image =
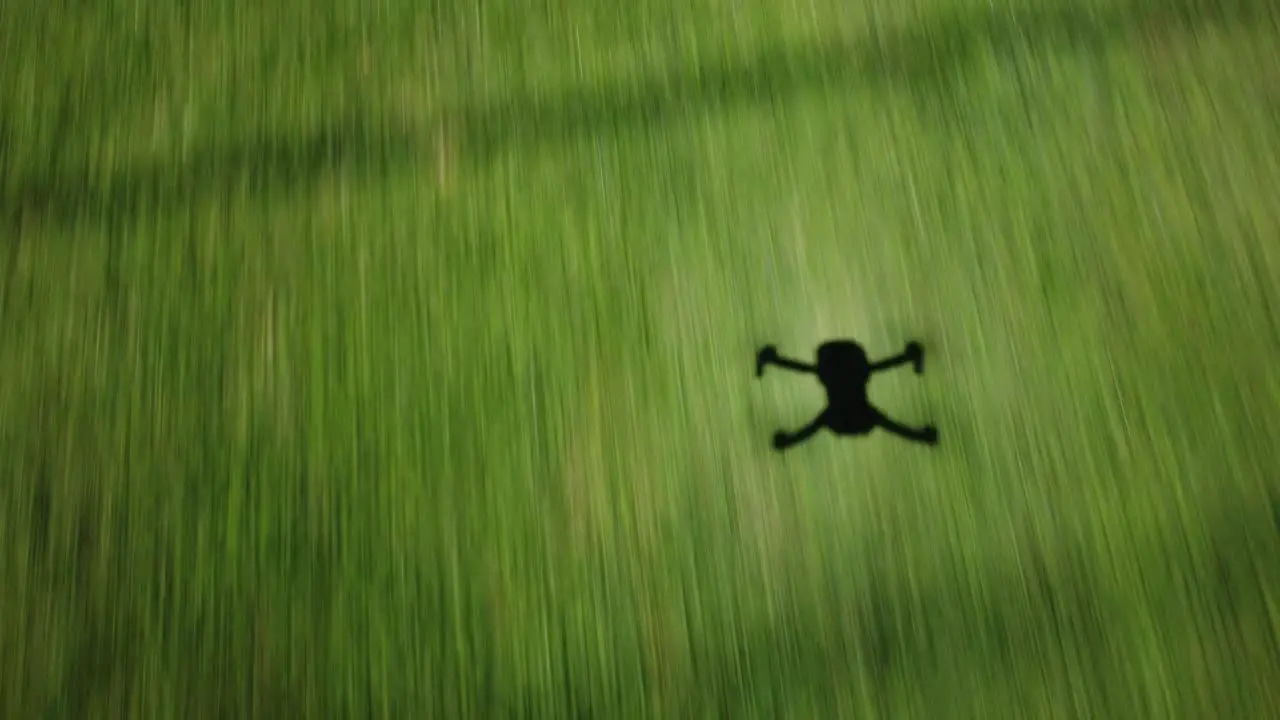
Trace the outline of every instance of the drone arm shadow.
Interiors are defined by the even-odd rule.
[[[909,363],[912,359],[908,353],[903,353],[898,355],[876,362],[870,364],[869,368],[871,372],[877,372],[897,367]]]
[[[895,435],[911,441],[929,443],[929,434],[927,430],[908,427],[893,420],[877,410],[873,410],[875,417],[876,426]]]
[[[796,372],[803,373],[817,373],[817,367],[811,364],[781,356],[776,356],[771,360],[771,364]]]
[[[798,430],[790,433],[781,430],[775,435],[774,446],[776,450],[782,451],[811,439],[817,432],[827,424],[827,411],[824,411],[806,425]]]

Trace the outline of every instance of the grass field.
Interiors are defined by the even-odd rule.
[[[5,0],[0,9],[0,716],[7,718],[631,718],[1280,718],[1280,5],[1272,0],[667,0],[530,2]],[[821,408],[821,388],[797,376],[752,377],[755,348],[768,341],[801,358],[834,336],[856,336],[877,357],[921,339],[929,370],[877,379],[872,398],[900,421],[940,427],[935,450],[880,435],[854,442],[823,436],[782,456],[768,448],[774,429],[798,427]]]

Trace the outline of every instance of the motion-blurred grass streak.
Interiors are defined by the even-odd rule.
[[[14,0],[0,6],[0,369],[0,714],[6,717],[572,716],[1266,717],[1279,702],[1280,489],[1276,484],[1280,283],[1278,12],[1267,0],[1014,3],[938,0],[892,3],[639,2],[619,11],[576,0],[532,8],[526,4],[105,2],[69,7]],[[878,437],[855,443],[821,438],[781,459],[768,450],[769,433],[815,413],[821,394],[798,378],[751,378],[753,350],[768,341],[801,355],[825,338],[849,334],[879,356],[919,337],[929,357],[925,376],[877,380],[872,395],[905,419],[937,422],[943,442],[934,453]]]

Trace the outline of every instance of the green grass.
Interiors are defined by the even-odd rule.
[[[0,717],[32,717],[923,717],[1270,717],[1280,705],[1280,203],[1280,6],[1266,0],[1123,0],[847,2],[599,2],[426,4],[404,0],[253,3],[7,0],[0,8]],[[901,421],[938,424],[942,443],[932,452],[883,436],[848,442],[824,436],[782,457],[767,448],[773,430],[803,423],[821,406],[820,389],[798,377],[752,378],[754,349],[767,341],[801,357],[822,340],[847,334],[884,356],[916,337],[927,346],[929,371],[876,380],[873,399]]]

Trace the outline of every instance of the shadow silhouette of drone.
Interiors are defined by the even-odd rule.
[[[827,407],[807,425],[793,432],[777,431],[773,437],[773,448],[782,451],[808,440],[824,427],[838,436],[864,436],[879,428],[905,439],[929,445],[937,445],[938,431],[933,425],[918,428],[905,426],[887,417],[870,403],[866,389],[873,374],[910,363],[917,375],[923,372],[923,349],[918,342],[908,342],[902,354],[876,362],[871,362],[862,346],[852,340],[832,340],[817,347],[817,364],[810,364],[781,356],[774,345],[767,345],[758,351],[756,363],[756,376],[762,377],[766,366],[772,365],[795,372],[815,375],[826,391]]]

